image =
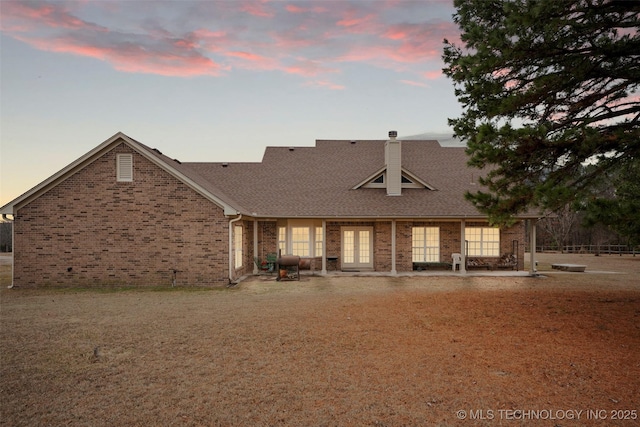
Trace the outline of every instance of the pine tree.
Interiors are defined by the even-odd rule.
[[[502,224],[512,221],[514,215],[534,209],[553,210],[586,196],[600,178],[640,162],[640,95],[637,91],[640,85],[640,2],[608,0],[455,0],[456,12],[454,19],[461,29],[461,45],[445,40],[444,59],[446,67],[443,71],[454,83],[456,96],[463,107],[462,116],[449,120],[456,135],[467,143],[470,165],[489,170],[480,182],[485,188],[466,195],[493,223]],[[585,164],[592,166],[583,174]]]

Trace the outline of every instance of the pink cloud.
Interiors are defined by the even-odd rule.
[[[443,77],[443,74],[441,70],[431,70],[433,71],[428,71],[423,74],[424,77],[429,80],[434,80]]]
[[[285,7],[285,8],[288,12],[297,14],[313,12],[311,13],[323,13],[327,12],[327,9],[323,7],[319,6],[309,7],[306,8],[295,5],[290,4]]]
[[[114,1],[110,2],[4,2],[1,17],[3,32],[43,50],[84,56],[107,62],[115,69],[125,72],[148,73],[174,76],[225,75],[233,69],[260,70],[273,70],[307,79],[310,86],[339,90],[345,87],[331,82],[327,75],[341,72],[345,62],[357,63],[367,67],[379,67],[420,77],[409,78],[397,77],[405,84],[420,85],[420,79],[431,80],[441,77],[440,71],[423,71],[435,68],[434,61],[441,62],[442,42],[444,38],[455,41],[459,38],[457,27],[451,22],[433,20],[416,23],[417,11],[428,17],[431,10],[446,8],[441,4],[388,1],[374,4],[361,1],[344,1],[332,3],[330,7],[325,2],[309,1],[290,3],[249,0],[231,2],[161,2],[153,6],[145,2]],[[87,16],[98,17],[98,24],[89,23]]]
[[[338,72],[338,70],[334,68],[330,68],[322,65],[319,62],[307,60],[301,60],[303,61],[298,61],[293,65],[287,66],[283,68],[283,72],[284,71],[291,74],[296,74],[309,77],[313,77],[321,74]]]
[[[5,25],[22,27],[24,30],[36,28],[42,25],[51,28],[60,28],[76,30],[89,28],[95,30],[106,31],[105,28],[82,20],[72,15],[59,3],[37,3],[18,1],[8,1],[2,3],[2,25],[4,30]]]
[[[344,90],[345,86],[322,80],[313,80],[315,81],[310,81],[305,84],[305,86],[312,86],[329,89],[332,90]]]
[[[97,59],[108,62],[117,70],[125,72],[154,74],[166,76],[172,76],[189,77],[207,75],[219,75],[224,68],[207,58],[202,56],[193,51],[186,51],[178,49],[167,49],[163,51],[156,49],[147,49],[141,45],[127,44],[101,46],[86,44],[70,38],[44,39],[20,39],[39,49],[57,52],[68,53]]]
[[[401,83],[414,86],[423,87],[430,87],[427,84],[419,82],[407,80],[400,80]]]
[[[336,22],[336,26],[343,27],[349,32],[356,33],[365,33],[371,30],[376,27],[376,15],[372,14],[368,14],[364,16],[356,16],[356,12],[349,11],[343,18]]]
[[[230,51],[223,53],[226,57],[241,59],[244,63],[237,62],[234,64],[240,68],[255,70],[274,70],[280,68],[278,61],[272,58],[244,51]]]
[[[262,61],[267,58],[262,56],[254,54],[247,52],[238,51],[234,52],[227,52],[227,55],[248,60],[251,61]]]
[[[240,10],[254,16],[261,17],[265,17],[270,18],[274,16],[274,12],[270,11],[265,8],[265,2],[248,1],[240,2]]]

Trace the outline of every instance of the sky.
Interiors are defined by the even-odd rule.
[[[422,134],[452,136],[446,120],[462,113],[450,81],[441,73],[443,40],[459,41],[459,32],[451,17],[455,11],[450,0],[264,1],[220,1],[209,0],[1,1],[0,6],[0,206],[10,202],[120,131],[181,161],[248,162],[260,161],[267,146],[313,146],[316,139],[386,139],[389,130],[397,130],[400,137]]]

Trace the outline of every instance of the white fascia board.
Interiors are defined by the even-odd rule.
[[[112,143],[120,138],[127,137],[122,132],[118,132],[113,136],[102,143],[84,155],[74,161],[56,173],[21,195],[4,206],[0,209],[0,213],[5,214],[15,214],[20,207],[31,200],[37,197],[67,178],[71,174],[80,170],[90,163],[90,160],[98,157],[108,150],[108,148]]]
[[[380,175],[382,173],[386,171],[386,166],[383,166],[378,170],[353,187],[352,186],[352,190],[355,190],[363,186]]]

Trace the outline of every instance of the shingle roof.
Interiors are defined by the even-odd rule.
[[[179,166],[185,174],[192,174],[199,182],[208,183],[220,198],[239,208],[242,213],[263,217],[322,217],[375,218],[379,217],[436,218],[484,217],[464,196],[465,191],[478,189],[471,181],[477,181],[478,171],[468,168],[465,148],[443,147],[436,141],[402,141],[402,167],[436,190],[404,188],[401,196],[388,196],[383,188],[352,188],[384,166],[384,140],[361,140],[354,143],[348,140],[318,140],[315,147],[267,147],[261,163],[184,163]]]

